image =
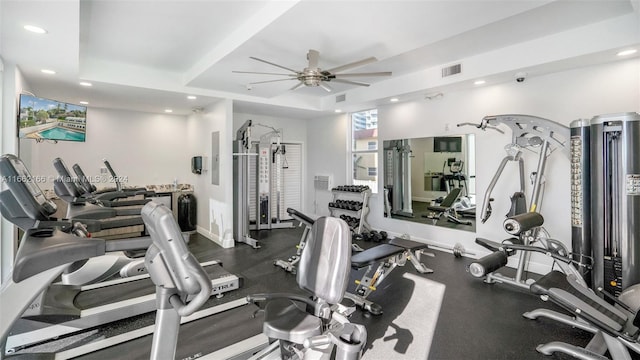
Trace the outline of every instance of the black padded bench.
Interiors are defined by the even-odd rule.
[[[396,237],[390,240],[387,244],[383,244],[370,248],[351,257],[352,268],[359,269],[376,263],[391,257],[402,253],[406,251],[415,251],[428,248],[428,244],[421,243],[406,239]]]
[[[351,258],[352,268],[358,270],[364,268],[368,268],[360,280],[356,280],[357,287],[354,293],[347,293],[345,297],[352,300],[357,305],[374,315],[378,315],[382,313],[382,307],[366,299],[379,285],[390,272],[397,266],[403,266],[408,259],[420,273],[432,273],[433,271],[420,262],[419,251],[428,248],[427,244],[397,237],[392,239],[386,244],[381,244],[354,255]],[[374,264],[380,264],[374,269]]]

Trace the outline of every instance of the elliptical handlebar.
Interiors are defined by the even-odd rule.
[[[188,249],[185,243],[181,232],[171,211],[164,205],[151,201],[143,207],[141,214],[153,242],[149,248],[145,257],[145,264],[152,280],[156,287],[174,292],[169,295],[168,300],[180,316],[188,316],[200,308],[209,299],[212,289],[211,282],[208,275],[194,256]],[[190,302],[185,303],[186,297],[195,296]]]

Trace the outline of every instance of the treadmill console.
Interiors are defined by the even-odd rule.
[[[10,154],[0,156],[0,175],[8,189],[2,193],[3,206],[3,212],[11,209],[10,213],[20,213],[34,220],[48,220],[51,215],[57,210],[55,203],[47,199],[38,185],[36,180],[30,173],[22,161],[17,156]]]

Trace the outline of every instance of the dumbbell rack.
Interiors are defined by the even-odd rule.
[[[367,188],[359,191],[351,191],[339,190],[337,189],[347,188],[350,186],[339,186],[332,189],[332,199],[328,206],[331,217],[341,217],[341,215],[348,216],[356,219],[357,221],[351,222],[347,221],[354,233],[360,234],[365,230],[370,231],[371,229],[370,225],[366,222],[366,217],[369,212],[369,208],[368,204],[371,194],[371,189]],[[347,207],[350,202],[351,208]]]

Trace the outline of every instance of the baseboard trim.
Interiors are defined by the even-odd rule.
[[[219,235],[212,233],[208,230],[200,226],[197,226],[197,232],[203,236],[224,248],[232,248],[235,246],[235,242],[233,238],[231,237],[225,238],[221,238]]]

